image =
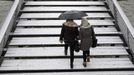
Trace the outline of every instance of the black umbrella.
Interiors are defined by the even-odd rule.
[[[72,11],[67,11],[63,13],[58,17],[61,19],[76,19],[84,17],[82,16],[87,16],[87,14],[81,11],[75,10],[70,10]]]

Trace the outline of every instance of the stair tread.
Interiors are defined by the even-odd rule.
[[[62,26],[62,22],[63,23],[66,21],[64,20],[20,20],[18,24],[16,25],[19,26]],[[107,25],[105,26],[114,25],[113,21],[111,20],[88,20],[91,25],[95,25],[102,26]],[[74,20],[79,26],[81,22],[80,20],[79,20]]]
[[[64,45],[59,42],[59,37],[14,37],[9,44],[10,45]],[[123,44],[123,42],[119,36],[97,36],[98,42],[98,44]]]
[[[71,59],[12,59],[8,60],[7,58],[7,60],[5,59],[2,64],[0,70],[0,71],[5,70],[19,70],[17,71],[22,70],[34,70],[32,71],[37,70],[59,70],[70,69],[70,64],[69,60]],[[89,63],[87,63],[87,67],[85,68],[84,68],[82,64],[83,60],[84,59],[75,59],[74,62],[74,69],[107,69],[118,68],[118,69],[121,68],[134,68],[134,66],[129,59],[130,58],[91,58],[91,62]]]
[[[16,35],[60,35],[61,29],[62,28],[17,28],[13,34]],[[115,29],[117,28],[111,27],[94,27],[95,34],[118,34],[119,32]]]
[[[5,56],[6,57],[43,57],[54,56],[52,57],[56,56],[54,57],[59,56],[66,57],[64,54],[64,47],[34,47],[30,48],[8,48],[6,53]],[[112,55],[112,56],[116,55],[114,56],[119,55],[128,55],[128,54],[125,48],[124,47],[120,47],[116,46],[118,47],[101,47],[91,48],[90,51],[91,54],[89,55],[94,56],[108,56]],[[74,55],[78,56],[82,56],[82,52],[81,50],[78,54],[76,51]],[[70,55],[69,52],[70,53],[68,49],[68,56]]]
[[[133,75],[134,73],[133,71],[103,71],[105,72],[99,71],[95,71],[97,72],[62,72],[58,73],[60,72],[50,73],[20,73],[22,74],[18,73],[11,73],[1,74],[4,75],[53,75],[51,74],[56,75]]]
[[[27,1],[25,5],[104,5],[104,2],[100,1],[35,1],[37,2],[33,1]]]
[[[48,18],[46,19],[53,18],[57,18],[58,20],[58,18],[61,13],[23,13],[20,17],[21,19],[25,19],[29,18],[34,19],[41,19]],[[91,18],[111,18],[111,16],[107,13],[87,13],[88,17]]]
[[[57,11],[62,11],[60,12],[65,11],[73,10],[86,11],[109,11],[105,8],[107,7],[83,7],[85,6],[81,7],[83,6],[79,7],[81,6],[77,7],[72,7],[74,6],[68,7],[61,7],[55,6],[57,7],[23,7],[25,8],[21,11],[27,11],[32,12],[32,11],[36,12],[39,11],[37,12],[42,11],[46,11],[44,12],[49,11],[54,11],[52,12]]]

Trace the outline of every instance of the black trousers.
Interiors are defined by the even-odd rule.
[[[66,43],[64,48],[66,49],[64,49],[65,51],[64,50],[66,56],[67,54],[69,45],[67,44]]]
[[[88,50],[84,51],[83,52],[83,60],[85,63],[87,58],[90,54],[90,51]]]
[[[71,68],[73,68],[74,56],[74,48],[75,44],[74,46],[75,42],[71,42],[67,41],[65,43],[65,50],[66,52],[69,46],[70,48],[70,64]]]

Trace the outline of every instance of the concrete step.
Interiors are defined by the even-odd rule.
[[[58,72],[77,71],[75,72],[82,71],[102,71],[100,70],[105,71],[109,71],[107,70],[116,71],[121,71],[125,69],[126,70],[134,69],[134,66],[129,59],[130,58],[91,58],[91,62],[89,63],[87,63],[87,67],[85,69],[82,64],[83,63],[83,59],[79,59],[79,58],[74,59],[74,68],[72,69],[70,69],[70,64],[69,60],[71,59],[66,58],[68,59],[4,59],[4,60],[1,66],[0,71],[0,72],[4,72],[8,73],[13,72],[11,73],[16,72],[24,72],[22,73],[27,72]]]
[[[60,36],[61,30],[61,28],[18,28],[14,31],[15,32],[11,34],[14,36],[23,36],[21,37],[26,36],[28,36],[26,37],[31,36]],[[116,28],[112,27],[94,27],[95,34],[98,35],[117,35],[118,34],[119,36],[120,32],[117,31]]]
[[[41,6],[43,7],[25,7],[20,11],[22,12],[26,12],[24,13],[28,12],[35,13],[36,12],[37,14],[37,12],[41,13],[46,12],[63,12],[71,10],[77,10],[87,12],[105,12],[110,11],[105,7],[96,7],[94,6],[90,7],[86,7],[82,6],[76,7],[72,6],[68,7],[62,7],[64,6],[60,7],[56,6],[57,7],[45,7]]]
[[[104,75],[133,75],[134,73],[134,71],[102,71],[104,72],[100,71],[97,71],[93,72],[61,72],[47,73],[11,73],[1,74],[4,75],[52,75],[50,74],[57,75],[101,75],[99,74]]]
[[[65,20],[19,20],[18,24],[16,25],[19,27],[61,27],[62,25],[63,22],[64,24]],[[114,26],[115,25],[112,20],[88,20],[91,25],[96,26]],[[79,26],[81,24],[81,20],[74,20]]]
[[[22,13],[22,16],[21,14],[20,19],[29,19],[27,20],[32,19],[40,19],[45,20],[52,19],[56,20],[54,19],[59,19],[59,15],[62,13]],[[90,20],[91,19],[111,19],[111,15],[110,17],[109,13],[87,13],[87,14]]]
[[[65,44],[61,44],[59,41],[59,37],[14,37],[13,39],[12,37],[11,43],[10,41],[9,46],[62,46]],[[101,45],[123,45],[124,44],[120,37],[118,36],[97,36],[96,38],[98,39],[98,43],[96,44]]]
[[[25,4],[25,6],[72,6],[70,5],[75,6],[104,6],[105,5],[103,1],[26,1]]]
[[[4,57],[7,58],[17,58],[15,57],[22,58],[66,58],[70,56],[70,50],[68,50],[68,54],[66,57],[64,54],[64,47],[24,47],[20,48],[16,47],[10,47],[12,48],[8,48],[6,53]],[[90,51],[90,56],[92,57],[96,56],[95,57],[99,56],[97,57],[108,57],[112,56],[110,57],[123,56],[128,56],[128,54],[125,47],[121,46],[112,46],[114,47],[108,46],[100,46],[99,48],[99,46],[95,48],[91,48]],[[74,52],[75,57],[76,56],[81,56],[82,58],[82,54],[83,52],[81,51],[79,52]]]

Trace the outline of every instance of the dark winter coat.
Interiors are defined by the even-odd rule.
[[[94,39],[95,37],[94,31],[92,26],[88,27],[90,28],[80,28],[79,37],[81,41],[80,44],[80,49],[84,51],[89,50],[92,44],[93,37]]]
[[[69,41],[74,41],[77,37],[79,34],[78,27],[77,26],[75,27],[71,26],[73,27],[65,25],[63,23],[60,36],[60,40]]]

